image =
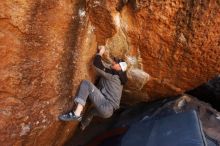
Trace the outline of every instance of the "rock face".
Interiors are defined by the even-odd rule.
[[[127,2],[120,12],[116,11],[118,0],[43,0],[39,1],[33,0],[5,0],[0,3],[0,83],[0,142],[2,146],[39,145],[61,145],[73,134],[78,123],[63,123],[56,120],[59,114],[68,110],[72,107],[71,101],[81,80],[86,79],[94,81],[95,73],[91,66],[91,61],[98,45],[106,45],[111,57],[123,57],[129,64],[129,82],[124,92],[124,102],[130,102],[143,100],[147,101],[180,94],[199,85],[216,75],[220,73],[220,0],[214,0],[207,1],[187,0],[151,1],[144,0],[138,3],[138,10],[134,9],[133,2]]]

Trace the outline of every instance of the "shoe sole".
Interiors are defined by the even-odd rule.
[[[66,122],[71,121],[79,121],[80,122],[82,118],[81,116],[79,119],[64,119],[60,117],[57,118],[62,121],[68,121]]]

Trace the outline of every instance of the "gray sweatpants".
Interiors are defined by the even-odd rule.
[[[113,112],[113,107],[109,101],[105,97],[101,92],[94,84],[89,81],[85,80],[83,80],[80,85],[80,88],[78,93],[74,100],[75,102],[80,104],[84,106],[85,106],[88,97],[89,97],[91,101],[95,106],[95,110],[93,110],[93,115],[95,116],[99,116],[103,118],[108,118],[112,116]]]

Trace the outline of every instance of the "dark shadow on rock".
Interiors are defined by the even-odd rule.
[[[74,19],[71,18],[71,21],[69,23],[69,31],[68,31],[66,36],[64,53],[62,54],[61,63],[61,67],[59,71],[59,84],[60,82],[58,89],[60,90],[59,93],[60,93],[59,98],[56,103],[60,105],[65,105],[67,106],[63,107],[63,111],[66,112],[72,110],[73,104],[73,99],[67,97],[72,97],[73,87],[74,89],[73,84],[74,72],[77,68],[76,64],[75,66],[76,60],[77,54],[78,54],[77,50],[76,46],[77,47],[78,38],[80,34],[80,28],[81,26],[80,21],[80,17],[77,17]],[[78,14],[78,11],[80,8],[85,6],[85,1],[83,0],[76,2],[76,7],[74,7],[73,12],[73,14]]]
[[[204,84],[203,84],[200,86],[194,89],[187,92],[187,94],[189,94],[196,97],[201,100],[211,104],[213,107],[219,111],[220,111],[220,76],[218,76],[213,79]]]

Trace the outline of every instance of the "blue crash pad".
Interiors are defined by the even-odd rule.
[[[200,122],[196,113],[194,110],[190,110],[192,111],[183,112],[183,113],[174,114],[158,119],[155,118],[143,120],[137,123],[130,127],[126,134],[123,137],[121,142],[121,146],[207,146],[206,142],[202,129]]]

